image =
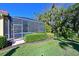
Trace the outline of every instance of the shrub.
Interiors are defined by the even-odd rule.
[[[46,23],[45,24],[45,30],[47,33],[51,33],[52,29],[52,27]]]
[[[24,40],[27,42],[32,42],[41,40],[53,38],[54,36],[54,34],[52,33],[30,33],[32,34],[27,34],[24,36]]]
[[[48,38],[47,34],[45,33],[34,33],[30,34],[26,34],[24,37],[24,40],[27,42],[31,42],[43,40]]]
[[[54,36],[54,34],[52,33],[47,33],[48,38],[53,38]]]
[[[6,37],[2,36],[0,36],[0,49],[4,47],[5,47],[6,43],[7,42]]]

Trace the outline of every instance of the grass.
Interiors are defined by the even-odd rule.
[[[45,40],[37,42],[29,43],[24,44],[19,46],[15,48],[5,49],[7,50],[0,51],[0,55],[3,56],[11,56],[9,55],[14,56],[68,56],[66,55],[71,56],[79,55],[79,52],[71,46],[72,47],[64,47],[67,49],[64,49],[59,45],[60,41],[51,39],[48,40]]]

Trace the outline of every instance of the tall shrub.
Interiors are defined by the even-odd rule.
[[[4,47],[5,47],[7,42],[6,37],[0,36],[0,49]]]

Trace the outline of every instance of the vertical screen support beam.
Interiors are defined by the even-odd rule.
[[[8,39],[10,39],[10,20],[8,18]]]
[[[23,38],[23,33],[24,35],[23,28],[23,19],[22,21],[22,27],[21,25],[22,31],[22,40]]]
[[[12,27],[13,27],[13,40],[15,38],[14,35],[14,23]]]
[[[29,33],[29,21],[28,22],[27,25],[28,23],[27,27],[28,29],[27,29]]]

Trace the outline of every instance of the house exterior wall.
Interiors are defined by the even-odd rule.
[[[4,36],[4,21],[1,17],[0,20],[0,36]]]
[[[8,25],[8,19],[5,19],[8,18],[8,15],[9,15],[7,11],[4,10],[0,10],[0,36],[6,36],[5,34],[7,34],[8,37],[8,26],[7,26]],[[5,17],[6,17],[6,18]]]

